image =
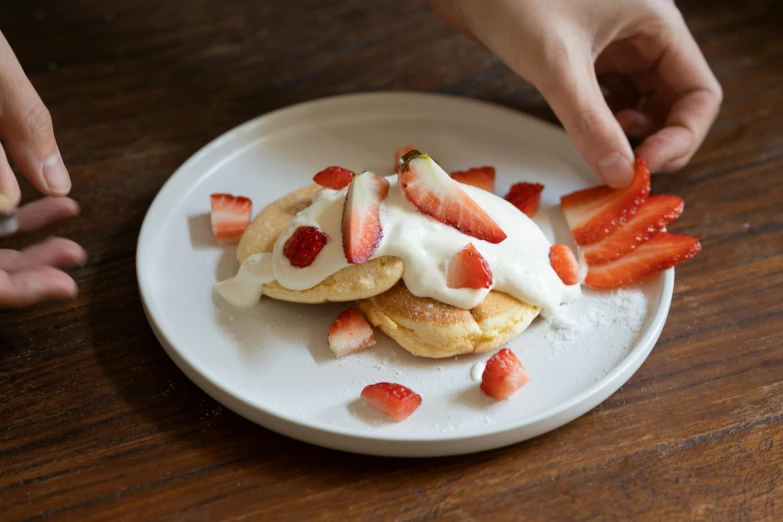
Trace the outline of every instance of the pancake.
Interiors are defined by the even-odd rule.
[[[275,281],[263,286],[263,294],[271,298],[290,302],[312,304],[353,301],[377,295],[386,291],[397,283],[401,278],[405,267],[403,261],[396,257],[384,256],[359,265],[352,265],[341,270],[314,287],[306,290],[298,291],[288,290]],[[240,263],[251,255],[258,253],[271,253],[277,239],[297,214],[311,205],[315,193],[322,188],[316,183],[295,191],[273,202],[262,210],[253,220],[242,236],[237,248],[237,258]]]
[[[416,297],[400,282],[387,292],[359,301],[359,307],[369,322],[380,329],[413,355],[430,358],[442,358],[465,354],[486,352],[500,347],[523,332],[538,314],[541,309],[521,302],[504,293],[493,291],[475,308],[466,310],[442,303],[433,299]]]

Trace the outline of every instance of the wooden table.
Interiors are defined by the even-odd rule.
[[[771,0],[681,2],[684,14],[725,89],[725,106],[704,147],[682,173],[654,179],[654,190],[679,194],[689,203],[685,215],[671,228],[700,236],[705,251],[679,270],[668,324],[650,358],[624,387],[594,411],[554,432],[515,446],[477,455],[429,460],[397,460],[356,456],[313,447],[267,431],[227,411],[190,383],[166,356],[145,322],[137,290],[134,259],[136,240],[147,207],[172,171],[203,144],[246,119],[293,103],[339,93],[401,89],[449,93],[489,100],[555,121],[540,97],[489,53],[441,24],[418,0],[298,0],[72,0],[68,2],[7,0],[0,7],[0,25],[54,116],[60,147],[74,179],[73,196],[83,204],[84,215],[53,230],[87,246],[90,264],[74,273],[82,291],[78,300],[0,314],[0,520],[58,518],[81,520],[391,519],[502,520],[518,519],[783,520],[783,38],[783,6]]]

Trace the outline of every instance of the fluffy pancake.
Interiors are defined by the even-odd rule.
[[[405,265],[400,258],[387,256],[371,260],[361,265],[352,265],[341,270],[314,287],[303,291],[294,291],[286,289],[275,281],[263,286],[263,294],[271,298],[298,303],[316,304],[328,302],[337,302],[352,301],[369,297],[385,292],[401,279]],[[257,215],[241,237],[237,250],[237,258],[240,263],[253,254],[273,251],[276,240],[298,213],[311,205],[315,193],[322,188],[316,183],[295,191],[271,203]]]
[[[431,358],[441,358],[464,354],[485,352],[496,349],[522,333],[539,313],[540,308],[527,305],[501,292],[491,291],[478,306],[470,310],[460,309],[429,298],[419,298],[410,293],[403,283],[399,283],[385,293],[361,300],[359,305],[366,318],[413,355]]]

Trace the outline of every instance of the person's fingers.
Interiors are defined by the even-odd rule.
[[[533,82],[550,105],[576,146],[590,165],[608,185],[615,187],[625,186],[632,180],[634,156],[630,145],[621,127],[608,107],[595,75],[591,57],[577,55],[574,60],[567,59],[568,53],[564,53],[566,59],[549,67],[542,75],[532,78]]]
[[[15,176],[9,164],[2,145],[0,143],[0,219],[3,214],[11,214],[19,203],[21,197],[21,193]],[[0,114],[2,109],[0,105]]]
[[[0,270],[0,309],[6,309],[30,306],[43,301],[74,298],[78,293],[78,288],[74,280],[62,271],[52,267],[41,267],[41,268],[10,274]]]
[[[651,171],[670,171],[679,169],[687,163],[702,143],[709,129],[717,116],[723,96],[721,87],[676,8],[672,4],[671,8],[672,40],[671,45],[666,46],[654,70],[659,89],[665,92],[673,101],[661,129],[647,138],[637,150],[637,154],[645,158]]]
[[[631,138],[637,139],[646,137],[654,131],[654,121],[650,116],[638,110],[632,109],[625,109],[616,113],[615,117],[626,135]]]
[[[70,191],[71,183],[68,172],[62,160],[54,135],[51,116],[27,78],[4,36],[0,33],[0,79],[0,106],[2,110],[0,117],[0,137],[4,140],[7,152],[21,172],[43,194],[51,196],[64,196]]]
[[[28,233],[44,227],[49,224],[58,220],[76,216],[80,213],[80,208],[77,202],[72,199],[67,197],[61,198],[44,198],[27,204],[19,208],[16,213],[16,217],[18,221],[18,233]]]
[[[29,247],[21,251],[9,250],[0,250],[0,270],[11,273],[20,272],[44,266],[52,266],[60,268],[69,268],[83,265],[87,257],[86,251],[76,243],[70,240],[61,238],[51,238],[45,241]]]
[[[651,171],[673,171],[682,168],[691,158],[703,141],[718,112],[722,97],[721,91],[705,90],[698,90],[687,93],[673,104],[663,128],[645,139],[643,143],[638,147],[636,153],[645,159]]]

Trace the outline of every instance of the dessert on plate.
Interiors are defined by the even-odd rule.
[[[439,358],[496,350],[523,332],[538,315],[553,316],[561,304],[579,297],[582,285],[600,289],[619,287],[690,258],[701,249],[697,239],[668,233],[665,226],[680,215],[684,206],[677,196],[650,196],[650,177],[643,161],[637,160],[635,181],[627,188],[595,187],[564,196],[560,204],[578,249],[576,254],[566,245],[552,244],[531,218],[538,210],[543,184],[523,182],[513,185],[505,199],[493,194],[495,171],[491,166],[447,173],[428,155],[410,147],[397,151],[396,175],[383,176],[367,171],[356,173],[332,166],[314,176],[314,184],[300,188],[266,206],[252,221],[248,198],[219,194],[212,197],[213,228],[218,239],[239,240],[236,259],[241,263],[237,276],[216,284],[216,291],[235,306],[253,306],[262,296],[297,303],[353,302],[357,305],[341,313],[328,333],[329,346],[339,358],[366,349],[375,342],[371,323],[416,357]],[[495,398],[506,398],[530,378],[512,352],[504,348],[489,360],[481,389]],[[362,394],[370,404],[394,406],[393,418],[421,398],[387,383]]]

